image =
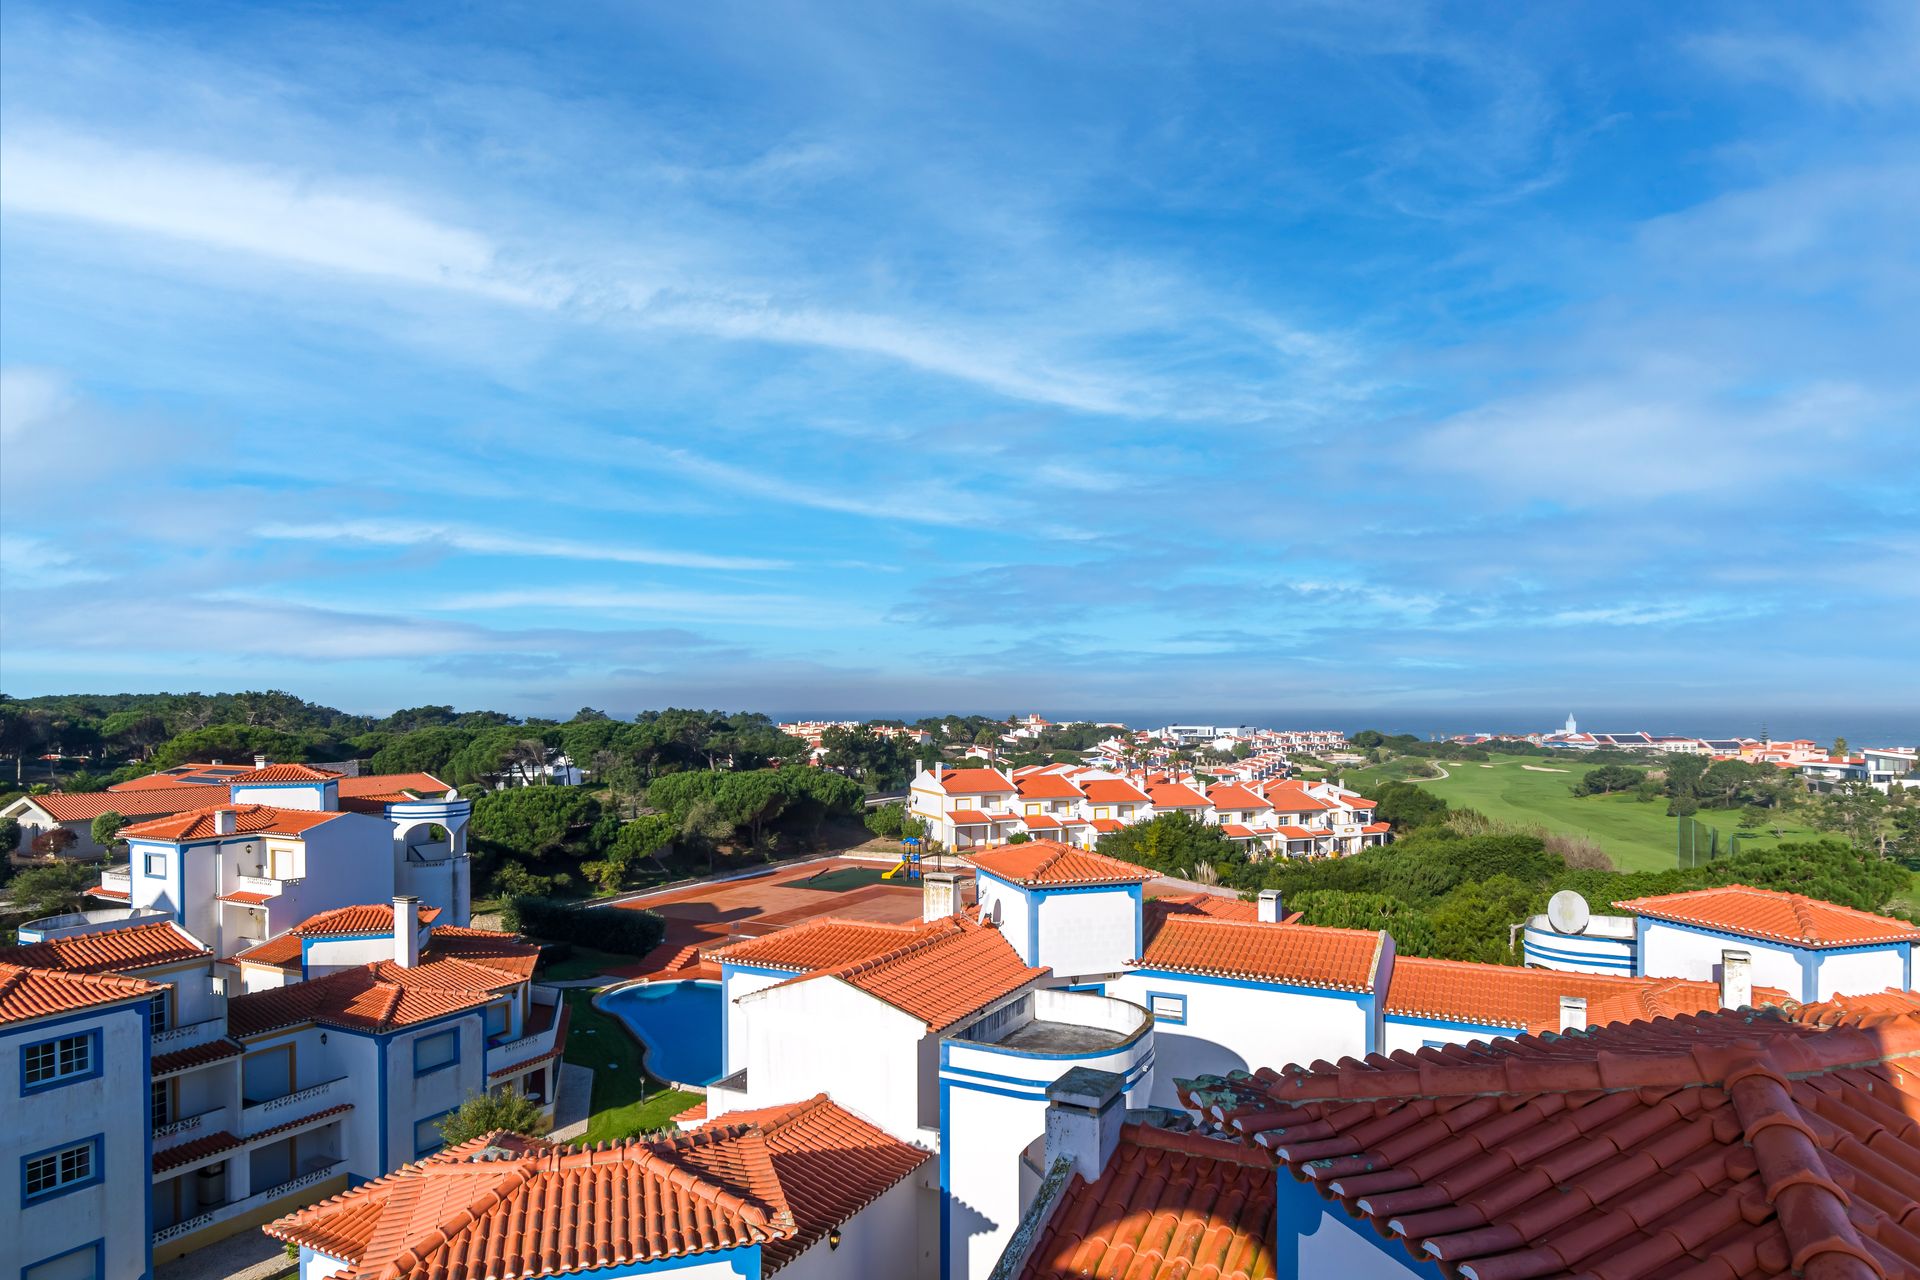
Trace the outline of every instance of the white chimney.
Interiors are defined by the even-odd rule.
[[[932,871],[923,873],[923,921],[936,921],[957,915],[960,905],[960,894],[958,886],[958,875],[952,872]]]
[[[235,834],[236,830],[237,816],[236,811],[230,808],[222,808],[215,811],[213,816],[214,834],[220,836],[227,836]]]
[[[393,900],[394,914],[393,926],[394,950],[394,964],[404,968],[416,967],[419,963],[419,945],[417,915],[417,899],[412,896],[395,896]]]
[[[933,763],[932,770],[933,776],[937,782],[944,776],[944,761],[937,760]]]
[[[1073,1171],[1089,1182],[1098,1180],[1117,1145],[1126,1115],[1121,1075],[1086,1067],[1074,1067],[1047,1088],[1048,1106],[1045,1117],[1045,1166],[1050,1171],[1057,1160],[1064,1158],[1071,1162]]]
[[[1586,997],[1570,996],[1559,997],[1560,1032],[1584,1031],[1588,1025],[1587,1001]]]
[[[263,769],[267,767],[269,761],[267,756],[263,754],[256,754],[253,759],[255,769]]]
[[[1750,1006],[1752,1002],[1752,986],[1750,954],[1743,950],[1724,950],[1722,954],[1720,981],[1721,990],[1720,1001],[1722,1007],[1736,1009]]]
[[[1283,919],[1283,904],[1281,891],[1273,889],[1261,890],[1258,896],[1257,919],[1262,922],[1277,923]]]

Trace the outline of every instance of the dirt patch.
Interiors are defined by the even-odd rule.
[[[1565,769],[1530,765],[1523,765],[1520,767],[1524,770],[1536,772],[1566,773],[1570,771]]]

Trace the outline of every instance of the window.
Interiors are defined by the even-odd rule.
[[[451,1067],[459,1062],[459,1040],[457,1030],[448,1030],[436,1034],[422,1037],[414,1041],[414,1074],[418,1076]]]
[[[171,1122],[170,1089],[170,1081],[154,1081],[151,1087],[150,1116],[151,1127],[157,1129]]]
[[[94,1077],[99,1074],[99,1031],[90,1031],[25,1046],[22,1053],[22,1093],[29,1093]]]
[[[439,1124],[452,1112],[449,1110],[417,1121],[414,1127],[415,1156],[428,1155],[444,1146],[444,1140],[439,1130]]]
[[[29,1203],[99,1182],[98,1168],[98,1137],[66,1147],[50,1150],[25,1157],[22,1162],[23,1203]]]
[[[103,1258],[104,1240],[97,1240],[80,1247],[27,1266],[22,1273],[22,1280],[103,1280]]]
[[[487,1006],[485,1017],[485,1032],[490,1038],[501,1036],[508,1031],[510,1023],[510,1006],[506,1001]]]
[[[144,856],[144,868],[146,876],[153,878],[164,878],[167,873],[167,855],[163,853],[149,853]]]
[[[1149,992],[1149,1009],[1156,1021],[1182,1026],[1186,1021],[1187,998],[1183,995]]]
[[[149,1022],[150,1032],[156,1034],[169,1028],[169,998],[171,991],[170,987],[154,994],[149,1000],[150,1017]]]
[[[270,871],[272,878],[279,880],[290,880],[298,877],[298,849],[293,847],[277,846],[269,849]]]

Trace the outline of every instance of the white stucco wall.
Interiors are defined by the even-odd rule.
[[[823,1239],[779,1272],[782,1280],[848,1280],[852,1277],[883,1277],[907,1280],[938,1276],[938,1255],[933,1241],[922,1239],[923,1202],[935,1193],[922,1186],[933,1164],[931,1160],[843,1224],[839,1248],[833,1248]]]
[[[1384,1019],[1382,1052],[1389,1054],[1400,1051],[1415,1052],[1430,1045],[1471,1043],[1476,1040],[1484,1041],[1523,1034],[1520,1029],[1489,1026],[1465,1026],[1424,1022],[1415,1019],[1398,1018],[1390,1014]]]
[[[482,1011],[475,1011],[393,1035],[387,1042],[386,1054],[388,1163],[391,1168],[415,1159],[414,1123],[458,1106],[470,1093],[484,1091],[486,1078]],[[459,1037],[459,1063],[421,1076],[414,1075],[414,1044],[421,1039],[452,1029]]]
[[[104,1238],[106,1276],[139,1276],[145,1272],[149,1255],[146,1208],[149,1192],[149,1096],[144,1018],[138,1006],[128,1005],[0,1025],[0,1209],[0,1277],[17,1277],[25,1266]],[[98,1032],[99,1075],[22,1096],[22,1047],[47,1039]],[[96,1157],[101,1182],[22,1206],[23,1157],[85,1140],[101,1134]]]
[[[763,990],[796,976],[790,972],[768,973],[743,971],[738,967],[725,964],[722,968],[722,993],[723,1015],[725,1022],[723,1075],[731,1074],[749,1063],[748,1041],[751,1021],[749,1009],[738,1003],[741,997]]]
[[[1031,911],[1032,907],[1028,894],[1018,887],[984,873],[977,873],[976,878],[976,893],[980,919],[991,922],[997,919],[1003,934],[1024,962],[1032,968],[1036,965],[1032,943]]]
[[[1761,941],[1706,934],[1655,921],[1647,920],[1638,950],[1642,976],[1676,977],[1715,982],[1724,950],[1746,951],[1750,958],[1750,976],[1754,986],[1771,986],[1785,989],[1794,999],[1805,999],[1799,949]]]
[[[1179,974],[1137,970],[1106,983],[1107,994],[1153,1009],[1150,997],[1155,992],[1184,996],[1186,1003],[1185,1025],[1157,1018],[1154,1034],[1156,1062],[1151,1104],[1178,1108],[1173,1081],[1211,1074],[1325,1060],[1334,1063],[1344,1056],[1361,1057],[1366,1051],[1369,1013],[1355,993],[1329,991],[1322,993],[1215,982]]]
[[[919,1127],[919,1092],[916,1067],[920,1043],[927,1035],[924,1023],[833,977],[821,977],[788,986],[773,987],[742,998],[741,1007],[751,1022],[748,1032],[748,1106],[756,1108],[801,1100],[823,1091],[902,1140],[914,1141]]]
[[[1854,952],[1850,951],[1817,953],[1816,999],[1824,1000],[1838,994],[1865,994],[1881,991],[1889,987],[1909,987],[1912,981],[1904,948]]]
[[[1141,914],[1140,886],[1119,886],[1111,889],[1060,891],[1039,894],[1033,905],[1038,915],[1038,959],[1028,963],[1052,969],[1056,977],[1063,978],[1118,972],[1138,956]]]

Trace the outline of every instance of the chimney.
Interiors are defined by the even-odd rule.
[[[1126,1113],[1120,1074],[1077,1066],[1066,1072],[1047,1088],[1048,1106],[1045,1117],[1045,1165],[1050,1172],[1055,1162],[1063,1158],[1071,1162],[1072,1170],[1089,1182],[1097,1181],[1117,1145]]]
[[[1273,889],[1260,891],[1258,898],[1257,919],[1262,922],[1277,923],[1283,919],[1283,903],[1281,891]]]
[[[932,767],[932,773],[937,782],[944,776],[944,762],[940,760],[936,760]]]
[[[957,914],[960,906],[960,896],[957,873],[944,871],[929,871],[922,874],[923,892],[923,921],[930,922],[948,918]]]
[[[416,967],[419,963],[419,945],[417,915],[417,899],[412,896],[398,895],[393,898],[394,916],[393,922],[394,964],[404,968]]]
[[[1750,1006],[1752,1002],[1752,983],[1749,952],[1742,950],[1724,950],[1722,954],[1720,981],[1720,1003],[1723,1008],[1737,1009]]]
[[[214,834],[220,836],[228,836],[236,833],[237,815],[235,810],[231,808],[222,808],[215,811],[213,816]]]
[[[1587,998],[1578,996],[1560,996],[1559,1001],[1559,1030],[1563,1033],[1573,1031],[1583,1031],[1588,1027]]]
[[[262,769],[266,768],[269,762],[267,756],[263,754],[257,754],[253,757],[255,769]]]

